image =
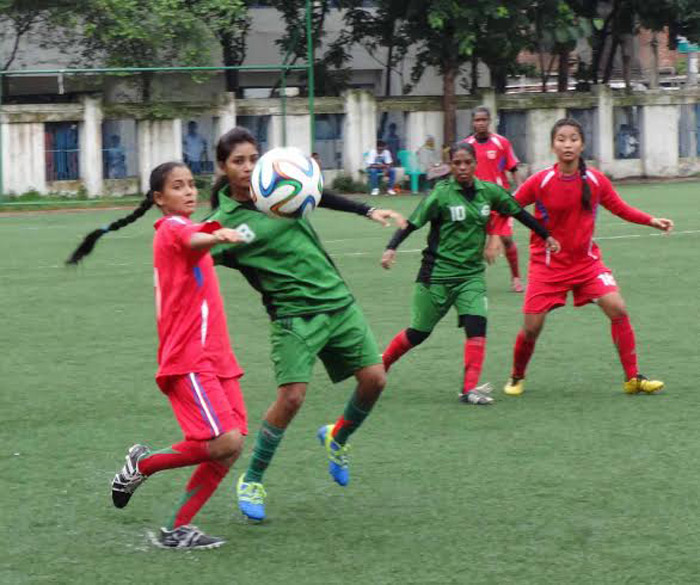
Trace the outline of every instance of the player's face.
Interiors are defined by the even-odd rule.
[[[257,148],[254,144],[247,142],[242,142],[237,145],[225,161],[221,167],[231,185],[237,194],[249,194],[252,171],[259,157],[259,153]]]
[[[479,135],[483,135],[488,134],[489,130],[490,123],[490,119],[489,115],[484,112],[477,112],[473,117],[472,121],[473,125],[473,130],[475,134]]]
[[[476,167],[476,161],[472,154],[465,150],[459,150],[451,157],[451,167],[452,173],[458,183],[465,184],[470,184],[473,180]]]
[[[560,162],[569,163],[578,159],[585,148],[585,144],[582,135],[576,127],[570,126],[563,126],[558,128],[554,136],[552,144],[552,150]]]
[[[198,192],[192,175],[189,169],[183,166],[174,168],[169,172],[162,190],[154,192],[154,200],[157,205],[165,215],[180,215],[188,217],[195,211]]]

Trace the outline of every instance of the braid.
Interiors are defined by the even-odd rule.
[[[65,263],[71,265],[76,265],[86,256],[91,253],[97,242],[105,233],[112,231],[116,231],[132,223],[144,215],[154,204],[152,191],[149,191],[144,199],[138,207],[128,215],[113,222],[108,225],[90,232],[73,252]]]
[[[582,186],[581,201],[583,208],[587,211],[591,211],[592,208],[591,203],[591,198],[592,196],[589,183],[587,177],[587,166],[582,155],[579,160],[579,171],[581,176],[582,182]]]
[[[228,180],[226,175],[221,175],[215,182],[211,189],[210,201],[210,205],[213,210],[217,209],[219,206],[219,193],[222,189],[228,185]]]

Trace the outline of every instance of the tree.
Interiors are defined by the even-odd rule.
[[[221,47],[223,64],[227,66],[239,66],[244,62],[246,55],[246,49],[247,35],[250,29],[251,22],[248,12],[248,3],[241,0],[183,0],[185,7],[210,31]],[[231,92],[238,92],[239,86],[239,77],[237,69],[225,71],[226,91]]]
[[[521,0],[507,2],[494,0],[479,0],[471,2],[454,2],[450,0],[409,0],[406,24],[402,29],[416,48],[415,64],[411,76],[413,83],[418,81],[428,67],[434,67],[443,78],[444,139],[449,143],[454,141],[456,129],[456,81],[464,65],[470,62],[474,53],[488,65],[498,89],[504,90],[508,63],[513,61],[522,46],[522,17]]]
[[[354,45],[359,45],[365,48],[368,54],[383,67],[385,76],[384,83],[384,96],[392,96],[392,88],[391,81],[393,73],[398,73],[403,80],[403,73],[398,69],[398,65],[403,61],[410,46],[410,37],[400,33],[405,22],[407,10],[406,0],[379,0],[373,10],[368,10],[361,1],[355,3],[346,10],[344,16],[345,29],[334,43],[348,48]],[[380,120],[378,135],[383,135],[389,112],[384,112]],[[405,88],[405,84],[401,83],[401,93]],[[386,51],[382,57],[382,49]]]
[[[97,61],[106,67],[150,67],[180,65],[207,65],[210,61],[210,49],[205,31],[195,16],[183,9],[182,0],[84,0],[75,4],[74,10],[67,14],[62,14],[58,24],[62,25],[66,35],[62,42],[79,48],[79,63],[84,64],[93,64]],[[145,71],[142,75],[142,99],[150,102],[153,74]]]

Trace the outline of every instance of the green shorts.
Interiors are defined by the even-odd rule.
[[[321,359],[331,380],[336,383],[346,379],[362,368],[381,363],[380,353],[374,336],[360,308],[355,302],[341,310],[302,317],[281,318],[271,322],[271,355],[274,366],[276,380],[278,385],[300,382],[309,383],[314,365],[317,356]]]
[[[456,307],[458,318],[464,315],[472,315],[486,317],[488,304],[486,294],[486,285],[483,276],[478,276],[465,281],[450,283],[416,283],[413,294],[411,328],[423,332],[430,333],[437,324],[446,314],[452,306]]]

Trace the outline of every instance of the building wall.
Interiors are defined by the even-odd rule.
[[[511,137],[527,172],[533,172],[552,164],[548,129],[561,117],[589,112],[585,119],[595,121],[586,131],[593,155],[591,162],[614,179],[633,176],[658,177],[685,176],[700,172],[698,134],[700,130],[700,90],[648,91],[630,95],[600,87],[592,94],[529,94],[497,96],[490,92],[477,97],[458,97],[458,110],[462,118],[468,119],[471,109],[481,102],[490,104],[495,114],[494,131],[500,118],[503,122],[515,120],[520,125],[511,127]],[[43,192],[57,189],[74,190],[82,186],[93,197],[125,186],[103,178],[101,121],[108,116],[98,96],[83,97],[81,103],[44,105],[38,104],[4,106],[0,119],[2,175],[4,192],[17,194],[32,190]],[[443,115],[438,97],[375,98],[370,92],[355,90],[340,98],[321,98],[316,100],[316,113],[342,116],[341,168],[327,173],[327,179],[341,171],[360,179],[364,166],[363,155],[373,147],[382,110],[399,115],[403,122],[401,148],[416,151],[429,135],[434,137],[438,146],[442,144]],[[268,119],[266,140],[267,148],[286,144],[297,146],[310,153],[312,148],[308,102],[303,98],[288,99],[285,104],[279,99],[237,100],[230,94],[205,109],[199,108],[200,120],[207,121],[212,133],[208,147],[212,150],[214,141],[243,115],[248,120]],[[190,118],[151,119],[147,109],[133,105],[128,114],[135,120],[138,170],[130,181],[135,189],[147,190],[150,170],[162,161],[183,159],[184,134]],[[55,185],[46,181],[45,125],[53,122],[78,123],[80,132],[80,176],[77,181]],[[682,143],[685,156],[679,156]],[[685,124],[680,124],[682,112]]]

